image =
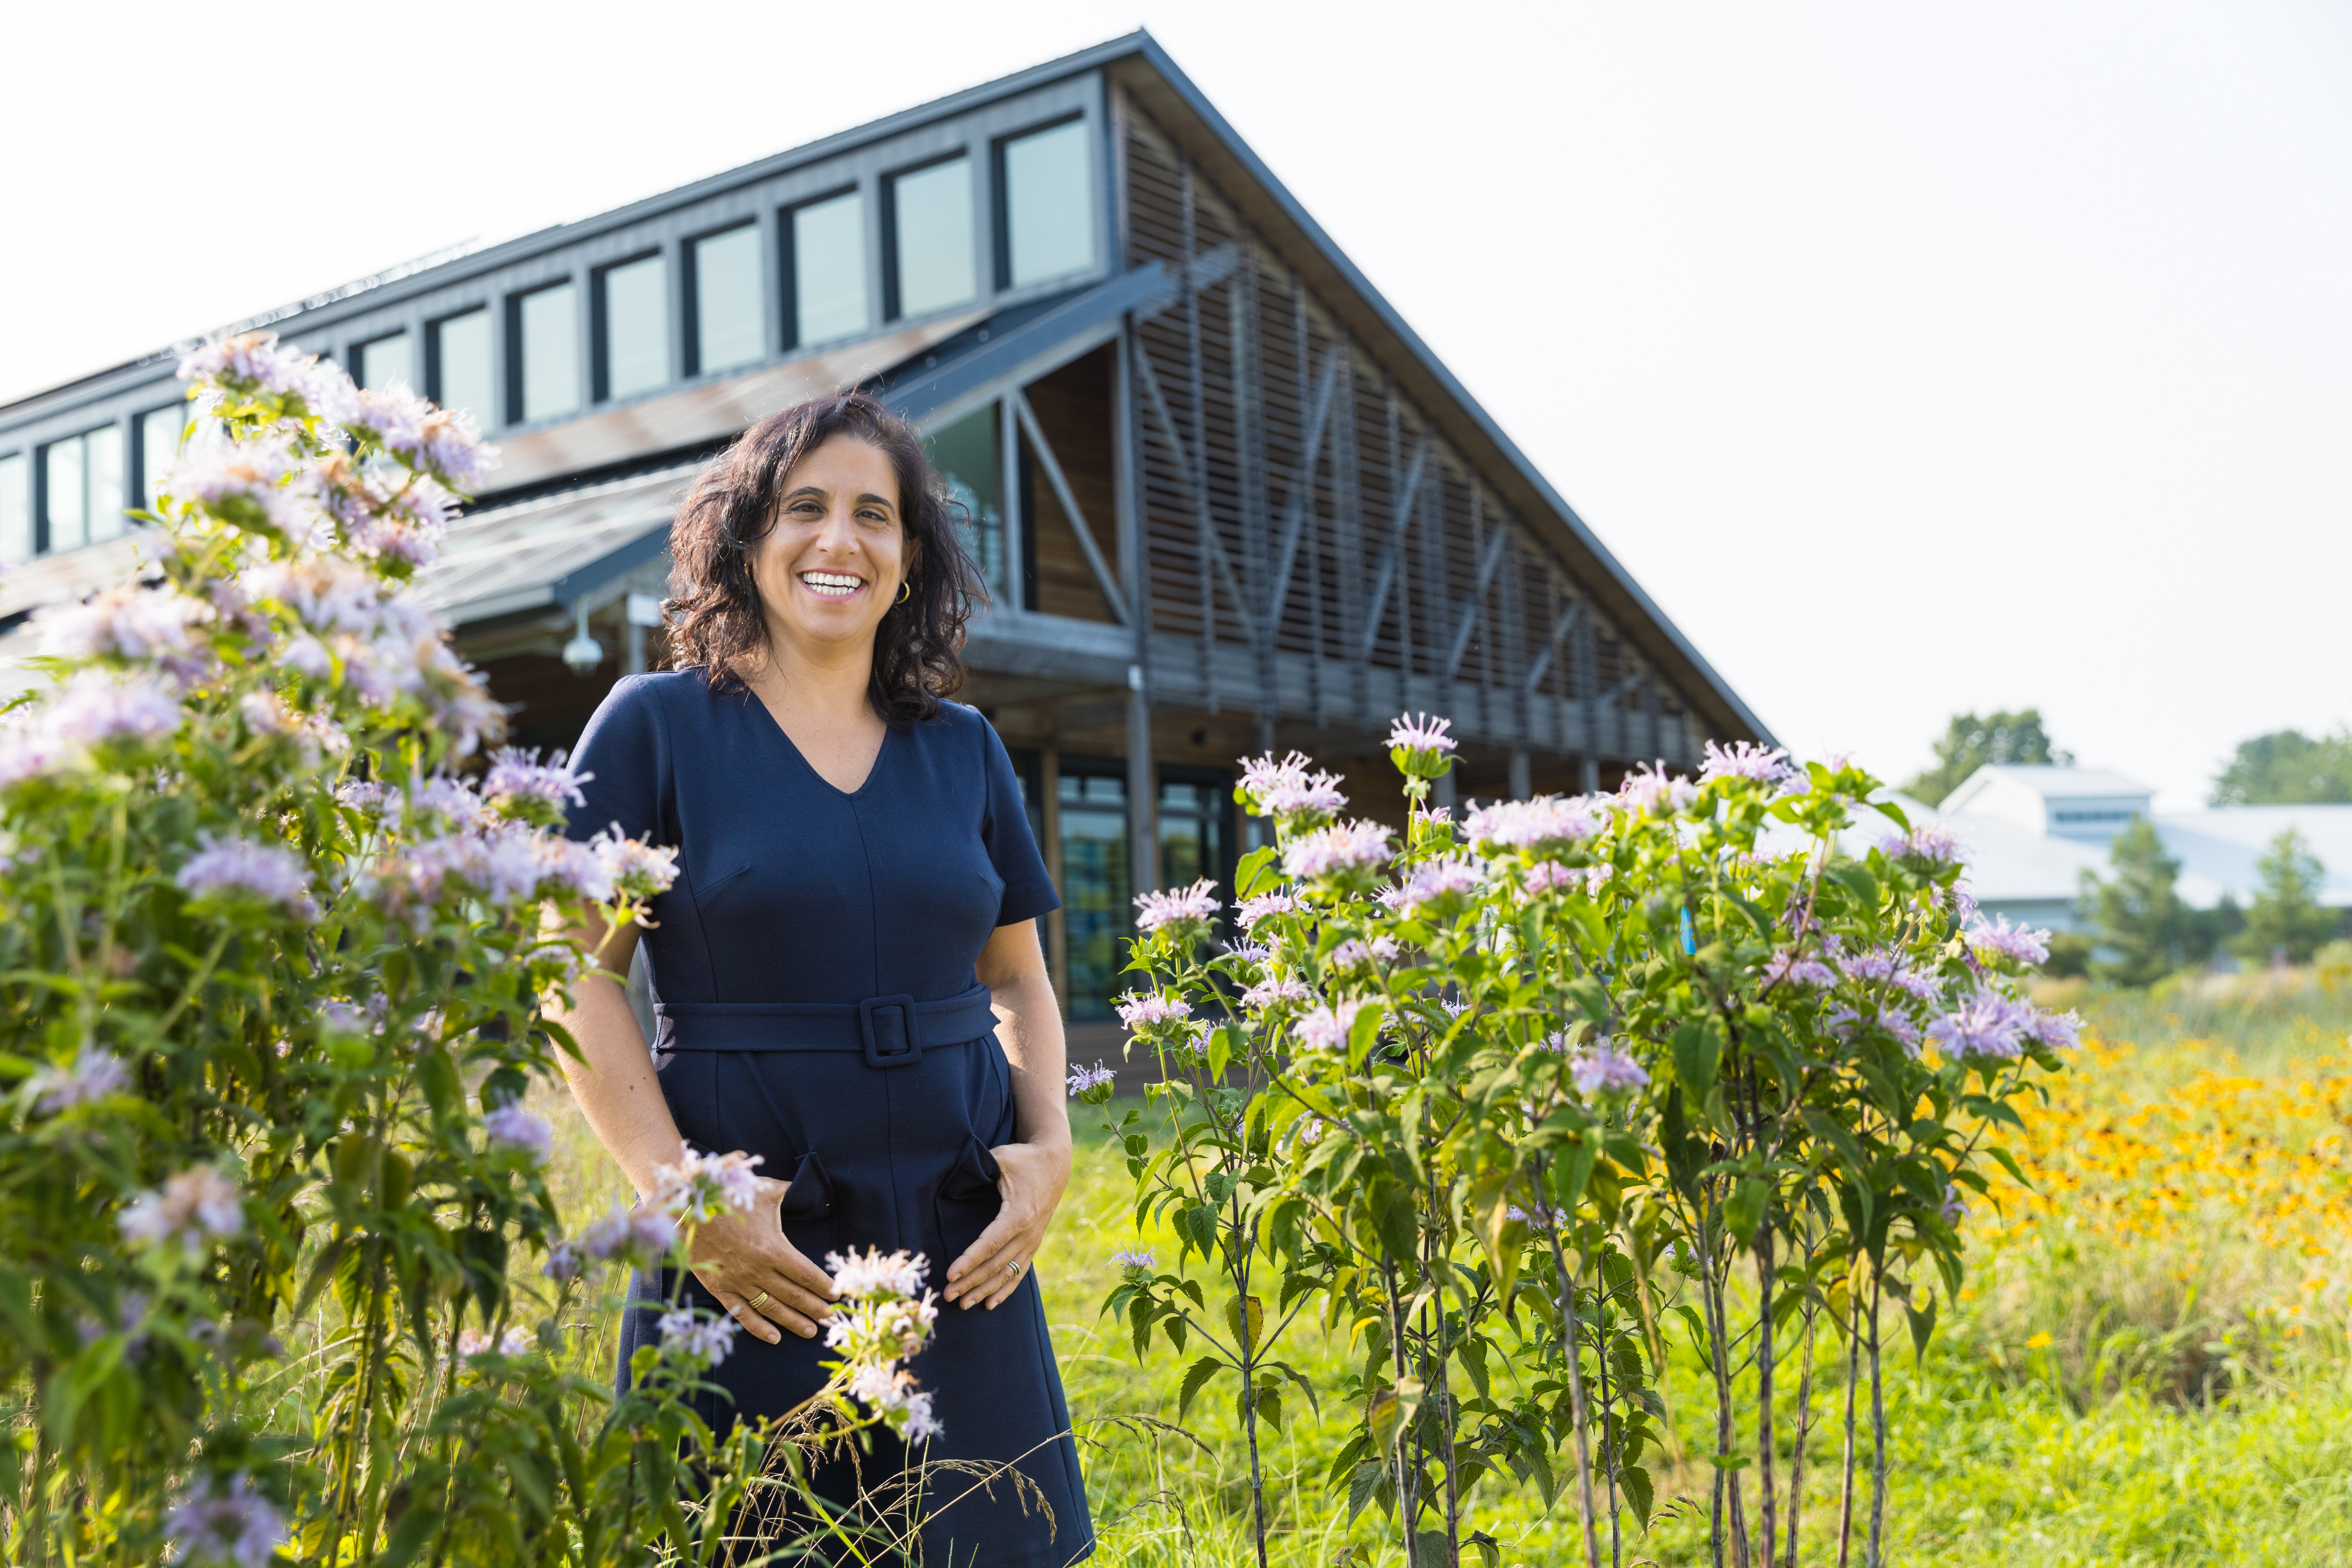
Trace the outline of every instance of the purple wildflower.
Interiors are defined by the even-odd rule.
[[[1590,885],[1585,872],[1570,869],[1555,862],[1542,861],[1528,868],[1521,879],[1521,886],[1526,895],[1531,898],[1556,891],[1566,892]]]
[[[1113,1254],[1112,1261],[1123,1269],[1136,1269],[1149,1272],[1156,1268],[1156,1248],[1141,1247],[1131,1250],[1121,1250]]]
[[[280,846],[261,844],[240,838],[216,838],[208,832],[199,834],[200,850],[186,862],[175,878],[176,884],[194,900],[245,897],[276,907],[299,919],[316,919],[319,910],[310,890],[307,867],[298,855]]]
[[[1489,853],[1500,850],[1542,851],[1583,841],[1600,833],[1605,825],[1605,812],[1587,798],[1543,795],[1526,800],[1496,803],[1470,811],[1464,825],[1465,837]]]
[[[171,1510],[165,1525],[176,1563],[186,1564],[227,1563],[238,1568],[260,1568],[276,1562],[289,1537],[281,1517],[274,1506],[252,1490],[248,1479],[241,1472],[223,1482],[217,1478],[208,1478]]]
[[[1694,805],[1698,798],[1698,787],[1685,776],[1667,776],[1659,766],[1625,775],[1617,795],[1627,809],[1633,812],[1671,815]]]
[[[706,1366],[716,1366],[724,1361],[730,1352],[740,1326],[730,1317],[707,1314],[688,1306],[664,1312],[656,1325],[663,1349]]]
[[[2013,1058],[2021,1052],[2022,1042],[2033,1022],[2033,1010],[2028,1005],[1994,992],[1981,991],[1955,1009],[1935,1019],[1928,1027],[1927,1037],[1941,1051],[1955,1058],[1979,1057],[2000,1059]]]
[[[117,678],[101,669],[84,669],[70,677],[40,717],[56,737],[70,744],[93,744],[113,739],[154,739],[177,731],[184,714],[177,698],[168,686],[150,676],[133,674]]]
[[[1631,1056],[1619,1051],[1604,1039],[1596,1042],[1592,1050],[1571,1059],[1570,1066],[1571,1078],[1579,1092],[1587,1095],[1612,1095],[1636,1091],[1650,1083],[1650,1076]]]
[[[1308,772],[1312,763],[1303,754],[1295,752],[1278,762],[1270,755],[1243,761],[1239,789],[1252,802],[1254,815],[1281,818],[1321,819],[1344,809],[1348,798],[1339,788],[1338,776],[1323,772]]]
[[[1727,750],[1708,740],[1704,746],[1704,758],[1698,777],[1702,784],[1723,778],[1746,779],[1768,784],[1780,784],[1798,772],[1790,763],[1785,750],[1763,748],[1746,741],[1737,742]]]
[[[1916,826],[1906,835],[1885,837],[1877,847],[1890,858],[1917,860],[1937,867],[1957,863],[1961,858],[1961,848],[1952,830],[1943,824],[1931,822]]]
[[[1424,714],[1403,714],[1394,720],[1387,742],[1391,748],[1433,754],[1450,752],[1456,749],[1456,742],[1446,732],[1450,727],[1450,719],[1432,718]]]
[[[1099,1060],[1091,1068],[1079,1067],[1072,1069],[1068,1077],[1068,1094],[1071,1099],[1086,1098],[1096,1089],[1109,1090],[1116,1075],[1116,1069],[1109,1069]],[[1107,1093],[1100,1098],[1108,1098]]]
[[[2079,1013],[2070,1010],[2063,1014],[2036,1010],[2027,1030],[2032,1037],[2047,1047],[2063,1050],[2079,1047],[2083,1022]]]
[[[764,1156],[736,1152],[722,1154],[698,1152],[690,1145],[683,1148],[677,1163],[656,1165],[654,1205],[685,1223],[702,1223],[730,1208],[748,1212],[757,1203],[759,1179],[753,1168],[764,1163]]]
[[[1317,829],[1292,841],[1282,852],[1285,873],[1295,879],[1308,879],[1379,868],[1390,859],[1392,834],[1375,821],[1362,820]]]
[[[1333,1005],[1318,1005],[1297,1019],[1297,1034],[1302,1044],[1314,1049],[1340,1049],[1346,1045],[1362,1006],[1360,1000],[1343,1000]]]
[[[558,1241],[551,1247],[541,1270],[545,1277],[559,1281],[566,1281],[576,1278],[582,1270],[583,1258],[581,1247],[572,1241]]]
[[[2049,931],[2011,926],[2006,917],[1998,917],[1990,923],[1979,919],[1967,929],[1964,935],[1968,948],[1980,961],[1989,962],[1997,957],[2007,958],[2027,965],[2042,963],[2048,957]]]
[[[564,752],[558,752],[544,764],[539,761],[537,752],[507,746],[495,752],[481,788],[482,798],[493,804],[505,804],[530,813],[536,806],[543,814],[560,814],[566,805],[584,805],[585,798],[579,786],[594,776],[577,773],[567,763]]]
[[[1243,900],[1236,907],[1238,918],[1244,930],[1254,930],[1258,923],[1271,915],[1295,912],[1298,907],[1297,898],[1286,893],[1267,893]]]
[[[1312,994],[1307,986],[1297,980],[1275,975],[1246,990],[1240,1000],[1244,1010],[1258,1012],[1278,1005],[1297,1004],[1308,1000]]]
[[[675,1246],[677,1234],[677,1221],[658,1209],[626,1210],[616,1201],[609,1212],[589,1226],[580,1236],[577,1250],[587,1258],[601,1261],[621,1261],[651,1265],[667,1257]]]
[[[1819,960],[1802,955],[1793,949],[1776,950],[1763,966],[1762,978],[1767,986],[1785,984],[1825,989],[1837,982],[1837,973]]]
[[[70,1107],[93,1101],[121,1091],[129,1081],[129,1066],[119,1057],[99,1047],[82,1046],[71,1068],[47,1068],[35,1075],[29,1084],[38,1110],[45,1114],[56,1114]]]
[[[212,1166],[196,1166],[169,1177],[159,1193],[145,1193],[118,1216],[118,1226],[127,1241],[151,1246],[176,1245],[191,1255],[202,1251],[208,1237],[226,1237],[237,1234],[244,1226],[243,1194],[235,1184]]]
[[[1479,865],[1466,858],[1448,856],[1427,861],[1412,869],[1401,888],[1395,890],[1395,906],[1412,915],[1433,910],[1441,915],[1459,908],[1463,900],[1477,896],[1483,883]]]
[[[1148,933],[1170,925],[1180,929],[1203,926],[1216,915],[1221,904],[1213,895],[1217,883],[1203,879],[1184,889],[1163,892],[1156,891],[1138,895],[1132,900],[1137,911],[1135,921],[1138,931]]]
[[[1837,962],[1848,980],[1864,984],[1875,983],[1887,984],[1922,1001],[1934,1000],[1939,986],[1934,976],[1909,964],[1895,949],[1882,949],[1871,952],[1841,955]]]
[[[1153,994],[1131,994],[1114,1005],[1122,1024],[1131,1031],[1139,1031],[1188,1018],[1192,1011],[1188,1003]]]
[[[524,1152],[533,1164],[544,1163],[552,1149],[553,1129],[547,1121],[523,1109],[520,1104],[509,1102],[495,1108],[483,1117],[484,1131],[491,1142]]]
[[[588,841],[588,847],[614,887],[621,895],[639,899],[651,898],[667,890],[676,880],[677,849],[644,844],[623,835],[616,825]]]
[[[1221,943],[1223,954],[1246,963],[1263,963],[1272,959],[1272,950],[1267,946],[1251,940],[1246,939],[1237,942],[1227,942]]]
[[[1401,955],[1401,949],[1395,940],[1385,935],[1378,935],[1369,939],[1349,939],[1333,949],[1327,961],[1332,968],[1346,970],[1363,968],[1376,962],[1393,962]]]

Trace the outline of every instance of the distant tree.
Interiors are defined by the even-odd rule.
[[[2245,912],[2243,929],[2231,945],[2249,963],[2268,963],[2282,955],[2292,963],[2308,963],[2318,948],[2338,933],[2343,921],[2340,913],[2321,908],[2316,898],[2326,868],[2296,831],[2290,827],[2273,840],[2270,851],[2260,863],[2262,889]]]
[[[2340,729],[2336,734],[2315,739],[2291,728],[2261,735],[2241,742],[2231,762],[2216,777],[2210,799],[2214,805],[2277,804],[2352,803],[2352,729]]]
[[[2015,711],[1996,711],[1981,717],[1971,712],[1954,715],[1945,735],[1935,743],[1936,764],[1904,784],[1904,792],[1928,805],[1937,805],[1978,768],[1989,764],[2016,765],[2072,764],[2073,755],[2053,746],[2037,707]]]
[[[2110,847],[2111,877],[2104,879],[2087,869],[2082,873],[2081,912],[2096,936],[2098,954],[2091,968],[2096,976],[2131,986],[2148,985],[2190,961],[2197,940],[2193,913],[2179,901],[2175,886],[2181,865],[2167,854],[2154,826],[2145,816],[2136,816]]]

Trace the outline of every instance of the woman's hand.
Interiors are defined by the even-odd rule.
[[[1014,1142],[992,1150],[1001,1171],[996,1185],[1003,1201],[999,1215],[948,1271],[945,1300],[968,1309],[981,1305],[992,1310],[1017,1289],[1042,1244],[1070,1175],[1072,1145],[1065,1139],[1047,1144]]]
[[[734,1320],[767,1343],[779,1343],[784,1329],[804,1338],[814,1337],[833,1309],[830,1278],[787,1240],[781,1229],[780,1203],[791,1184],[760,1177],[754,1204],[750,1210],[730,1210],[696,1227],[690,1262],[694,1273]]]

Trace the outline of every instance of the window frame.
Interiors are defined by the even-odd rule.
[[[572,315],[575,395],[579,400],[567,409],[541,416],[549,420],[579,416],[594,405],[585,395],[592,389],[578,385],[581,324],[577,301],[580,279],[575,272],[567,271],[505,293],[505,384],[502,390],[506,405],[504,425],[510,426],[533,423],[525,396],[528,367],[524,326],[525,301],[565,286],[574,289],[574,308]]]
[[[800,265],[797,217],[803,211],[856,195],[863,205],[868,193],[865,182],[852,179],[791,203],[778,209],[778,270],[781,313],[782,350],[786,355],[814,346],[807,337],[801,317],[798,286]],[[860,268],[868,286],[872,281],[870,258],[866,254],[866,216],[862,204],[859,215]],[[866,322],[862,331],[874,331],[876,302],[869,286],[866,291]],[[828,338],[821,342],[829,342],[845,340]]]
[[[880,325],[886,327],[906,319],[900,283],[899,246],[897,194],[900,181],[959,161],[967,164],[968,179],[985,166],[968,143],[933,156],[886,171],[879,176],[883,300]],[[975,252],[971,258],[973,269],[973,291],[965,300],[935,307],[920,313],[925,317],[981,303],[992,290],[985,288],[977,248],[981,237],[975,232],[971,237]],[[982,199],[971,203],[971,216],[975,231],[991,207],[988,200]]]
[[[677,360],[673,349],[675,292],[670,286],[672,271],[666,246],[657,244],[607,262],[599,263],[590,269],[590,380],[588,407],[600,406],[612,401],[610,310],[608,294],[612,274],[653,259],[664,263],[660,313],[666,331],[663,379],[653,385],[621,395],[632,399],[655,394],[676,384],[672,371]]]
[[[1075,124],[1086,126],[1089,119],[1084,108],[1076,108],[1053,118],[992,137],[990,143],[990,208],[994,293],[1037,287],[1066,279],[1075,279],[1100,269],[1102,244],[1096,205],[1096,166],[1093,146],[1088,145],[1085,176],[1089,256],[1084,266],[1016,286],[1012,272],[1011,189],[1005,157],[1013,143]]]
[[[487,300],[430,317],[423,322],[423,371],[425,385],[419,390],[436,406],[448,407],[445,384],[445,358],[442,335],[446,324],[478,313],[484,315],[491,359],[489,377],[494,401],[504,404],[504,376],[498,358],[501,351],[499,322],[493,301]],[[505,411],[502,407],[473,411],[488,430],[500,427],[507,422],[500,416]]]
[[[682,342],[683,379],[692,380],[707,373],[702,359],[700,305],[700,247],[705,242],[751,230],[760,251],[761,285],[754,289],[754,299],[764,313],[768,292],[764,280],[768,267],[765,240],[760,236],[763,226],[758,215],[754,214],[684,237],[678,246],[684,261],[680,268],[680,300],[684,329]],[[752,359],[721,368],[735,371],[748,370],[771,358],[774,338],[764,320],[760,323],[759,352]]]

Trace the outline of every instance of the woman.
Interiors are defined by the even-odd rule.
[[[933,1474],[923,1507],[925,1561],[964,1568],[1054,1568],[1090,1554],[1094,1538],[1038,1288],[1030,1268],[1068,1177],[1071,1141],[1062,1094],[1066,1047],[1034,920],[1058,903],[1030,833],[1010,758],[977,711],[942,700],[961,679],[957,649],[978,583],[916,434],[873,399],[854,395],[812,402],[765,419],[704,471],[672,531],[671,671],[623,679],[592,718],[576,755],[587,799],[570,826],[582,838],[610,824],[680,850],[677,883],[654,903],[646,954],[659,1019],[657,1069],[619,985],[580,984],[566,1020],[585,1058],[566,1067],[585,1116],[640,1194],[682,1147],[762,1155],[759,1205],[698,1229],[686,1297],[741,1324],[735,1350],[712,1375],[732,1402],[707,1412],[719,1424],[789,1411],[824,1383],[825,1253],[873,1247],[927,1254],[944,1304],[930,1346],[911,1363],[943,1429],[913,1460],[968,1462]],[[633,1310],[621,1343],[623,1375],[654,1314]],[[598,962],[624,973],[637,937],[614,933]],[[868,1489],[910,1457],[879,1449],[863,1467]],[[977,1489],[973,1466],[1008,1465],[1028,1479]],[[658,1296],[663,1281],[643,1279],[632,1297]]]

